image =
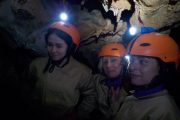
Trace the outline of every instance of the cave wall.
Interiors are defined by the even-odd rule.
[[[129,26],[135,26],[139,27],[144,26],[153,27],[159,29],[166,27],[169,34],[172,28],[179,26],[180,18],[180,1],[176,0],[111,0],[113,1],[105,0],[78,0],[73,2],[70,0],[62,1],[64,0],[55,0],[51,1],[47,0],[2,0],[0,3],[0,27],[8,32],[12,37],[17,46],[27,49],[31,49],[41,55],[46,55],[47,53],[45,48],[44,35],[48,26],[54,21],[58,20],[58,15],[61,11],[65,10],[69,13],[70,17],[70,22],[76,25],[80,32],[81,38],[81,43],[80,50],[84,57],[90,56],[82,51],[87,51],[90,53],[96,54],[100,47],[104,44],[111,42],[121,42],[123,38],[122,37],[126,32]],[[125,17],[131,15],[128,19],[122,19],[122,13]],[[90,37],[94,36],[94,38]]]

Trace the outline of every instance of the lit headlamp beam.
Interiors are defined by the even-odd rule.
[[[67,21],[68,20],[68,16],[67,13],[63,12],[61,13],[60,13],[59,17],[61,21]]]

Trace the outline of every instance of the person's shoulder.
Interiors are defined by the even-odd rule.
[[[31,63],[31,65],[38,65],[47,63],[48,59],[48,57],[38,57],[34,59]]]
[[[35,58],[32,62],[38,62],[36,63],[46,61],[48,60],[48,57],[39,57]]]
[[[98,74],[93,74],[94,82],[97,87],[100,85],[100,87],[103,83],[103,79],[104,81],[106,77],[101,74],[97,73]]]
[[[86,65],[82,63],[75,59],[76,58],[71,57],[70,60],[70,61],[73,65],[75,67],[82,70],[86,70],[91,71],[91,69]]]
[[[161,111],[170,109],[169,110],[171,109],[172,110],[177,107],[173,98],[171,97],[173,96],[170,96],[167,90],[164,90],[162,91],[153,98],[152,98],[151,102],[152,100],[154,101],[150,103],[155,105],[153,106],[156,106],[157,111],[159,109]]]
[[[103,75],[98,73],[97,74],[93,74],[94,77],[96,81],[100,81],[99,82],[104,80],[105,79],[107,78]]]
[[[163,103],[165,108],[163,109],[167,109],[176,108],[177,106],[174,99],[173,98],[170,94],[169,95],[167,91],[167,94],[161,97],[162,101],[161,99],[162,105]]]
[[[180,114],[179,108],[177,106],[175,102],[171,96],[167,93],[167,94],[160,96],[156,99],[160,99],[158,100],[157,100],[155,105],[154,106],[155,112],[154,114],[169,116],[169,117],[172,116],[173,116],[174,119],[176,115],[177,116],[180,118],[179,114]]]

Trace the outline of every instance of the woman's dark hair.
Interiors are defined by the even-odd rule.
[[[76,47],[76,45],[74,44],[71,36],[65,32],[61,30],[53,28],[49,28],[45,36],[45,40],[46,44],[48,43],[48,39],[49,35],[53,34],[53,33],[57,35],[58,37],[62,39],[67,43],[68,47],[68,49],[67,54],[71,55],[69,54],[73,55],[75,51]]]
[[[75,50],[76,45],[73,43],[72,38],[70,35],[63,31],[58,29],[53,28],[49,28],[45,36],[45,41],[47,45],[48,43],[48,39],[51,34],[56,34],[57,36],[65,41],[68,47],[66,54],[61,60],[55,61],[53,61],[50,57],[48,61],[48,62],[45,67],[43,71],[44,73],[49,70],[50,73],[53,72],[55,65],[57,65],[61,63],[65,58],[68,58],[66,62],[67,63],[65,63],[60,67],[62,67],[68,63],[70,55],[72,55],[74,52],[74,48]]]
[[[159,59],[158,58],[158,62],[160,66],[160,69],[159,74],[161,79],[163,79],[163,81],[168,81],[172,80],[172,79],[175,75],[177,71],[176,70],[176,64],[173,62],[166,63]]]
[[[49,35],[53,34],[54,33],[60,38],[64,40],[67,44],[69,46],[71,46],[73,42],[72,39],[72,37],[65,32],[61,30],[53,28],[49,28],[46,35],[45,36],[45,41],[47,45]]]
[[[173,62],[166,63],[158,59],[158,60],[160,67],[159,76],[161,80],[164,84],[165,86],[168,90],[171,95],[176,94],[177,90],[176,90],[178,87],[178,80],[179,82],[178,77],[176,66],[177,65]]]
[[[179,99],[180,101],[179,95],[180,87],[179,89],[180,81],[180,75],[178,73],[180,72],[180,68],[179,66],[176,70],[176,64],[173,62],[166,63],[159,60],[160,68],[161,66],[160,72],[160,76],[164,83],[166,88],[171,96],[173,97],[177,105],[180,107],[180,106]]]

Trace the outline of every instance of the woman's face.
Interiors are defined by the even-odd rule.
[[[130,75],[131,79],[131,83],[134,85],[140,86],[144,85],[148,85],[152,80],[153,78],[159,74],[160,67],[157,60],[154,58],[145,57],[135,56],[131,56],[129,70]]]
[[[66,54],[68,47],[65,41],[57,36],[57,35],[53,33],[54,34],[50,34],[47,41],[47,46],[48,52],[52,60],[57,61],[62,59]]]
[[[123,58],[120,57],[106,56],[101,58],[102,60],[102,66],[105,73],[109,78],[113,78],[118,77],[121,72],[122,65],[121,64],[121,59]]]

